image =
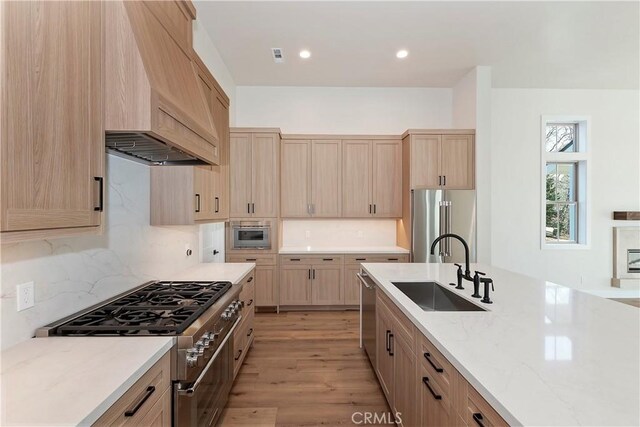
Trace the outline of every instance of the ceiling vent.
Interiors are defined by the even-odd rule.
[[[283,53],[282,49],[280,48],[272,48],[272,55],[275,63],[280,63],[284,62]]]

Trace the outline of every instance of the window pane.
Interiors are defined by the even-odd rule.
[[[572,123],[567,123],[565,124],[548,124],[546,127],[546,134],[545,147],[547,152],[576,152],[576,124]]]
[[[574,204],[568,205],[558,205],[558,237],[560,242],[572,242],[576,241],[576,207]]]
[[[546,170],[546,201],[556,201],[556,163],[547,163]]]
[[[546,241],[551,242],[557,241],[558,237],[558,217],[556,207],[556,205],[547,202],[546,207],[546,218],[545,231]]]
[[[555,200],[564,202],[575,201],[575,192],[576,166],[574,162],[569,164],[557,164],[556,196]]]

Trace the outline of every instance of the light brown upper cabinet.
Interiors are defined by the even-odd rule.
[[[281,217],[341,217],[341,181],[342,177],[341,170],[342,156],[341,141],[328,139],[324,140],[308,140],[286,139],[282,141],[281,152]]]
[[[205,222],[225,221],[229,216],[229,99],[197,54],[191,52],[197,66],[199,83],[206,101],[205,108],[218,129],[220,153],[220,165],[208,166],[151,166],[151,225],[184,225]]]
[[[405,168],[408,164],[410,170],[410,188],[474,189],[475,183],[474,130],[436,130],[434,131],[409,131],[404,135],[403,144],[409,144],[409,159],[405,159]]]
[[[105,12],[104,26],[105,52],[104,58],[105,88],[105,128],[107,132],[106,143],[109,149],[129,154],[140,160],[155,163],[164,161],[199,160],[216,166],[220,161],[219,136],[209,111],[198,77],[197,64],[193,61],[191,43],[192,21],[195,17],[195,10],[190,2],[109,1],[102,4]]]
[[[278,174],[278,154],[280,139],[279,130],[272,129],[267,132],[250,132],[239,129],[231,129],[230,148],[230,217],[235,218],[245,218],[249,217],[264,218],[273,218],[277,216]]]
[[[27,2],[0,2],[0,25],[3,59],[1,66],[2,106],[0,120],[1,161],[0,165],[1,193],[0,227],[3,242],[68,235],[99,231],[104,203],[104,132],[102,114],[102,43],[101,38],[102,4],[98,2],[64,2],[31,1]]]
[[[342,189],[343,217],[402,217],[402,140],[343,140],[343,161],[342,165],[343,185]]]

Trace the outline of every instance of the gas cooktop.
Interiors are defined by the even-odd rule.
[[[87,312],[57,327],[55,331],[56,335],[70,336],[119,335],[179,335],[232,287],[231,282],[164,281],[157,281],[147,285],[108,303]]]

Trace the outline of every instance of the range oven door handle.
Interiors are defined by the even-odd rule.
[[[193,395],[200,383],[203,379],[207,373],[209,369],[222,350],[225,346],[227,342],[233,335],[234,331],[240,322],[242,318],[241,314],[236,320],[226,336],[203,370],[191,386],[185,389],[178,389],[178,394],[183,395]]]
[[[369,285],[365,279],[363,274],[359,273],[356,273],[356,275],[361,282],[365,287],[366,288],[370,290],[374,290],[375,288],[375,286]]]

